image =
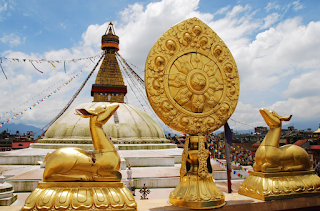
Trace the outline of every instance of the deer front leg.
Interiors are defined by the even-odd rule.
[[[256,161],[253,165],[253,170],[256,171],[261,171],[261,165],[258,165]]]
[[[261,165],[261,171],[264,172],[271,172],[269,173],[273,172],[277,172],[281,171],[283,167],[278,165],[275,165],[267,162]]]
[[[45,180],[49,182],[50,181],[95,181],[95,180],[92,174],[88,173],[87,174],[83,172],[72,172],[75,173],[71,175],[69,174],[53,174],[48,178]]]

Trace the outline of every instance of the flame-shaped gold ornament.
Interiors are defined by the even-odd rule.
[[[239,95],[239,76],[235,61],[226,45],[213,30],[197,18],[191,18],[172,27],[159,38],[151,49],[146,62],[145,71],[145,80],[146,92],[151,105],[156,113],[163,122],[172,128],[183,133],[190,134],[187,138],[182,156],[182,163],[180,171],[180,184],[170,193],[169,200],[173,205],[197,209],[203,209],[220,207],[225,204],[225,198],[222,192],[216,187],[211,174],[211,166],[207,166],[209,156],[206,139],[204,135],[216,130],[223,126],[235,110]]]

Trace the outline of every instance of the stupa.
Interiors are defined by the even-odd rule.
[[[94,97],[93,102],[81,104],[75,107],[64,114],[53,124],[50,127],[43,138],[31,145],[32,148],[55,149],[63,147],[78,147],[86,149],[93,149],[92,141],[89,126],[89,121],[74,114],[76,109],[85,108],[83,109],[96,108],[104,104],[109,104],[115,102],[120,103],[120,106],[111,118],[103,127],[104,131],[112,140],[113,144],[121,150],[152,149],[161,149],[176,148],[176,144],[172,144],[167,140],[161,127],[146,113],[134,106],[124,102],[124,98],[127,92],[127,88],[124,82],[115,54],[119,49],[119,38],[114,31],[113,24],[110,22],[106,32],[102,37],[102,42],[101,49],[105,52],[105,56],[98,73],[94,84],[92,85],[91,94]]]

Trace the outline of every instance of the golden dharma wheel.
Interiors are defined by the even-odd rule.
[[[145,78],[146,92],[150,103],[156,113],[162,121],[172,128],[183,133],[195,135],[206,134],[216,130],[225,124],[236,108],[239,96],[239,77],[237,67],[233,57],[230,51],[225,44],[215,32],[203,22],[196,18],[191,18],[180,23],[172,27],[161,36],[152,47],[147,58],[145,69]]]

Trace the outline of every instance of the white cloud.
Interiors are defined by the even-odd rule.
[[[130,61],[135,61],[137,66],[143,69],[145,61],[151,47],[158,38],[167,30],[172,26],[188,18],[197,17],[206,22],[211,20],[214,16],[211,14],[207,14],[196,11],[199,1],[197,0],[189,0],[188,2],[181,0],[165,0],[148,4],[145,8],[140,4],[129,5],[124,11],[120,13],[123,23],[117,24],[115,22],[116,32],[120,39],[120,54]],[[105,31],[106,26],[103,26]],[[139,51],[139,53],[135,52]]]
[[[227,6],[220,9],[216,12],[213,14],[217,15],[216,14],[222,15],[220,14],[224,14],[229,10],[230,6],[230,5]]]
[[[34,34],[37,35],[42,34],[42,30],[41,30],[36,33]]]
[[[317,34],[320,33],[320,22],[312,22],[306,26],[301,24],[300,18],[296,18],[292,19],[288,19],[278,24],[275,28],[271,28],[256,35],[256,39],[247,46],[242,46],[233,51],[239,68],[242,72],[242,83],[244,83],[243,88],[248,89],[267,89],[278,83],[282,80],[289,80],[284,77],[293,76],[299,73],[300,70],[305,71],[315,68],[320,65],[320,61],[318,60],[320,53],[317,49],[320,49],[320,39],[318,39]]]
[[[296,119],[297,120],[304,120],[319,119],[320,113],[320,99],[317,95],[312,97],[306,97],[297,99],[293,98],[289,98],[288,100],[284,101],[279,101],[269,107],[272,110],[274,110],[281,115],[285,116],[286,115],[293,115]]]
[[[120,55],[140,68],[144,69],[145,60],[152,46],[161,35],[172,26],[188,18],[197,17],[206,23],[217,33],[230,49],[236,61],[239,70],[241,86],[240,93],[241,98],[235,112],[231,118],[244,124],[229,122],[234,129],[241,130],[253,129],[252,126],[266,126],[257,108],[252,102],[256,100],[268,108],[273,109],[281,115],[293,114],[297,119],[320,118],[319,98],[315,94],[320,87],[317,83],[320,78],[316,75],[320,62],[320,39],[316,36],[320,34],[320,22],[313,22],[303,25],[300,17],[284,20],[280,19],[279,13],[273,13],[259,19],[253,18],[257,11],[253,11],[250,5],[237,5],[233,7],[227,6],[211,13],[202,13],[198,11],[199,0],[164,0],[144,6],[138,2],[129,6],[119,13],[120,20],[114,21],[115,31],[120,39]],[[62,78],[66,75],[61,65],[54,69],[50,64],[40,65],[36,64],[39,69],[43,70],[44,74],[38,73],[31,64],[17,63],[3,63],[9,80],[0,85],[3,90],[5,86],[8,94],[0,93],[0,99],[8,99],[9,104],[18,104],[28,99]],[[71,48],[47,52],[42,55],[34,54],[27,55],[20,52],[4,52],[5,57],[22,58],[71,59],[95,55],[100,52],[101,37],[105,32],[109,23],[90,25],[82,35],[82,41]],[[72,82],[68,87],[53,99],[43,103],[41,109],[35,109],[21,119],[22,123],[27,123],[42,126],[52,119],[65,105],[88,73],[88,68],[80,80]],[[91,84],[94,83],[95,76],[94,74],[73,105],[92,101],[90,94]],[[128,86],[128,102],[141,107]],[[274,2],[267,5],[266,10],[271,12],[271,9],[284,10]],[[67,64],[68,73],[77,69],[81,64]],[[2,104],[1,112],[11,108],[3,103]],[[218,14],[223,17],[214,20],[214,14]],[[8,36],[1,42],[10,43]],[[271,97],[264,97],[262,93],[268,93]],[[143,71],[136,71],[143,77]],[[8,86],[13,83],[18,87]],[[21,96],[18,103],[17,96]],[[38,116],[44,117],[39,120]]]
[[[276,13],[273,13],[267,16],[267,17],[262,20],[264,20],[264,24],[261,28],[261,29],[265,29],[270,27],[271,26],[276,22],[279,20],[280,14]]]
[[[252,129],[257,126],[264,126],[265,124],[259,112],[259,108],[254,108],[253,106],[249,104],[245,104],[241,101],[238,102],[238,103],[235,111],[228,122],[230,126],[231,127],[237,130],[247,130]]]
[[[292,98],[299,99],[308,97],[313,96],[318,96],[319,94],[320,86],[320,82],[319,84],[320,78],[319,69],[317,69],[317,70],[303,74],[302,74],[295,78],[291,80],[287,90],[284,91],[282,95],[286,98]]]
[[[125,10],[121,12],[120,13],[122,20],[125,23],[131,21],[135,21],[139,20],[139,17],[140,15],[143,11],[143,5],[139,4],[140,3],[136,3],[132,5],[127,6],[129,7],[127,8],[125,8]]]
[[[64,23],[60,23],[60,26],[65,29],[66,27]]]
[[[276,2],[271,2],[273,3],[269,2],[267,6],[265,8],[268,13],[271,9],[278,9],[276,10],[280,9],[280,5],[277,5]]]
[[[7,90],[7,92],[0,92],[0,97],[7,100],[1,104],[1,117],[0,122],[4,121],[8,118],[10,118],[15,114],[27,109],[25,114],[18,116],[18,121],[11,121],[42,127],[53,119],[67,103],[83,81],[93,65],[91,65],[81,74],[70,83],[62,88],[54,95],[30,110],[29,107],[39,100],[45,97],[60,86],[69,80],[73,76],[80,71],[84,63],[88,63],[88,61],[74,63],[74,62],[66,63],[66,67],[67,73],[64,73],[63,64],[55,64],[56,68],[54,68],[50,63],[41,63],[33,62],[36,68],[43,72],[42,74],[37,71],[28,60],[25,62],[6,62],[2,64],[8,78],[8,80],[1,80],[0,87],[1,90]],[[71,59],[73,56],[67,49],[55,52],[50,52],[44,56],[36,54],[32,54],[28,55],[20,52],[5,51],[3,55],[7,58],[22,58],[39,60],[43,58],[47,58],[46,55],[50,56],[50,59],[58,59],[64,56]],[[91,87],[86,86],[83,93],[80,94],[78,102],[84,102],[80,100],[86,99]],[[95,83],[91,79],[88,83]],[[9,114],[4,113],[9,111]]]
[[[3,5],[0,5],[0,12],[6,11],[7,9],[8,4],[7,4],[5,1]]]
[[[300,0],[296,0],[298,1],[293,2],[293,10],[296,11],[303,9],[304,7],[301,3],[300,5]]]
[[[8,4],[5,2],[4,1],[2,6],[0,1],[0,21],[6,20],[5,19],[5,17],[1,14],[4,13],[6,10],[7,12],[7,8]]]
[[[1,41],[6,44],[9,43],[11,47],[12,46],[15,46],[21,44],[20,39],[20,37],[16,35],[14,34],[16,33],[11,33],[10,35],[6,35],[4,34],[2,38],[0,38]]]
[[[284,12],[285,14],[291,7],[292,6],[294,7],[292,8],[296,13],[299,9],[300,10],[304,8],[303,4],[300,3],[300,0],[298,0],[291,3],[290,3],[286,5],[281,6],[276,3],[276,1],[274,2],[269,2],[267,6],[265,8],[267,12],[268,12],[273,9],[278,10],[280,10]]]

